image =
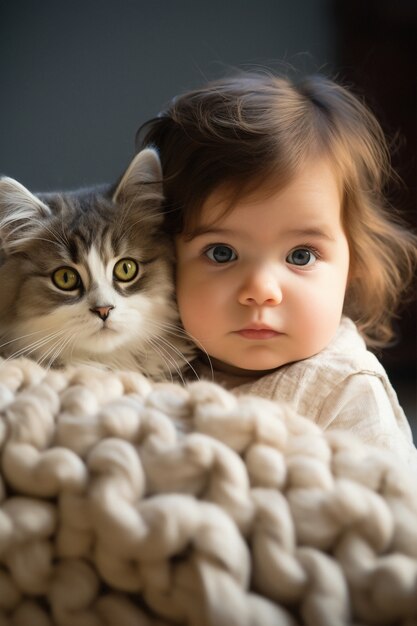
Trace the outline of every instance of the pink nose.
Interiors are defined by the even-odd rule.
[[[90,309],[91,312],[97,315],[104,321],[108,318],[110,312],[114,307],[110,305],[107,305],[103,306],[98,306]]]

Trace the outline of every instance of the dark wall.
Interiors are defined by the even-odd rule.
[[[274,65],[277,59],[285,59],[306,65],[332,67],[334,52],[331,0],[212,0],[208,2],[196,0],[70,0],[14,0],[0,3],[0,172],[14,177],[35,190],[72,187],[112,179],[119,175],[133,154],[135,129],[144,121],[155,114],[177,93],[200,84],[208,78],[220,76],[228,66]]]
[[[337,30],[336,45],[337,64],[343,69],[343,75],[363,94],[376,113],[391,144],[392,163],[403,184],[391,185],[387,191],[392,205],[401,211],[404,218],[412,228],[417,229],[417,187],[416,183],[417,163],[417,6],[415,0],[339,0],[337,4],[336,17]],[[383,353],[382,360],[392,379],[407,378],[417,386],[417,311],[416,292],[414,288],[414,300],[406,304],[401,312],[401,318],[397,324],[397,343]]]

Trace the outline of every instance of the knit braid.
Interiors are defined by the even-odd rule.
[[[28,360],[19,359],[0,363],[0,626],[255,626],[341,626],[351,624],[414,624],[417,617],[417,492],[389,454],[363,445],[347,433],[326,433],[288,407],[252,396],[236,397],[215,384],[197,381],[185,388],[174,384],[153,384],[139,374],[79,367],[49,371]]]

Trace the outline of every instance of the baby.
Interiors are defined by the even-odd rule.
[[[366,347],[382,347],[392,338],[391,322],[400,298],[410,284],[417,259],[417,238],[405,228],[383,198],[383,188],[391,172],[385,139],[376,119],[353,94],[327,78],[316,76],[298,81],[265,74],[244,74],[212,83],[174,99],[168,109],[146,125],[142,143],[159,149],[164,174],[166,229],[175,237],[177,258],[176,283],[178,305],[184,328],[202,350],[195,366],[201,376],[213,379],[237,393],[250,393],[286,402],[324,428],[349,429],[365,441],[391,450],[417,473],[417,455],[408,423],[382,365]]]

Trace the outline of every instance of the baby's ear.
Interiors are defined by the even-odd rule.
[[[50,216],[52,214],[50,208],[17,181],[7,177],[0,178],[0,239],[2,243],[2,247],[7,251],[12,251],[17,249],[26,241],[31,238],[36,230],[41,226],[41,221]]]
[[[123,210],[128,212],[133,215],[142,222],[145,221],[154,225],[161,223],[162,219],[161,204],[163,199],[162,182],[162,170],[158,154],[156,150],[152,148],[146,148],[136,155],[127,169],[120,182],[113,196],[113,202],[123,206]]]

